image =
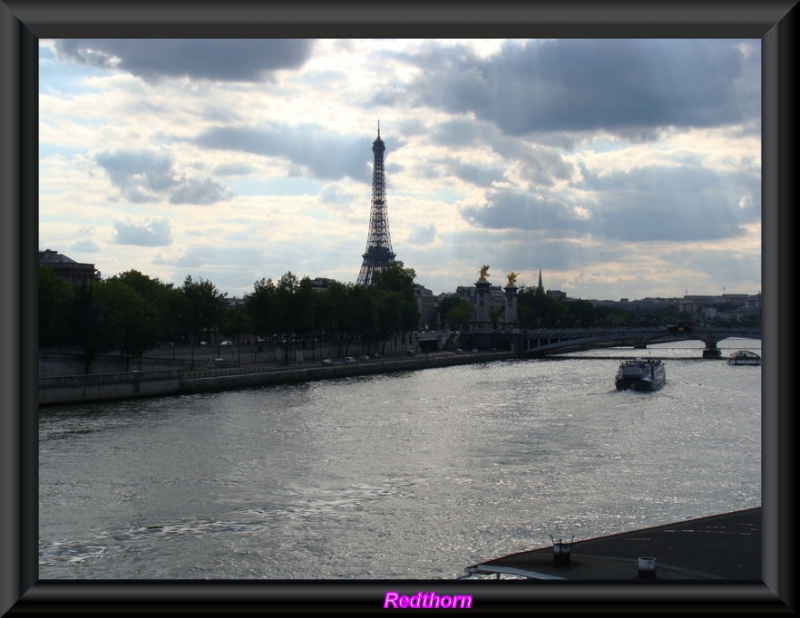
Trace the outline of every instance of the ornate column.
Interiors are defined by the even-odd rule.
[[[480,279],[475,283],[476,289],[475,318],[471,322],[472,329],[476,331],[486,330],[490,330],[492,326],[490,318],[490,305],[489,292],[491,285],[487,279],[489,266],[485,264],[480,271]]]
[[[516,327],[518,324],[517,301],[517,295],[518,289],[515,284],[516,278],[516,273],[508,273],[508,285],[504,288],[506,299],[504,318],[504,326],[510,329]]]

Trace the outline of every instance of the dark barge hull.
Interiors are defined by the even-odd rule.
[[[619,391],[625,390],[646,391],[651,391],[658,390],[665,382],[660,383],[656,382],[637,379],[623,379],[621,380],[616,380],[616,389]]]

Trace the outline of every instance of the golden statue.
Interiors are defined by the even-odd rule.
[[[479,281],[486,281],[489,269],[489,265],[483,265],[480,270],[480,274]]]
[[[518,273],[511,272],[507,274],[507,282],[508,287],[511,287],[515,286],[516,281]]]

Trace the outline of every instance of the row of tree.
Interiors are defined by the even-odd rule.
[[[662,311],[634,312],[608,306],[596,306],[590,301],[577,299],[564,302],[546,294],[541,287],[523,289],[517,294],[518,324],[522,329],[555,328],[624,327],[629,326],[658,326],[694,321],[690,313],[680,312],[677,304],[665,307]],[[442,299],[439,304],[439,313],[443,323],[451,328],[467,330],[474,315],[474,305],[468,301],[454,296]],[[706,320],[710,326],[732,326],[729,316],[733,308],[730,304],[723,303],[715,307],[719,312],[718,316]],[[738,318],[735,323],[743,326],[760,327],[760,315],[754,314]],[[503,320],[504,307],[499,307],[491,312],[490,318],[495,325]]]
[[[318,337],[337,342],[339,355],[346,355],[349,343],[355,340],[375,346],[375,352],[386,341],[399,336],[404,344],[406,335],[418,327],[419,319],[415,290],[415,272],[398,261],[375,274],[371,287],[333,281],[322,291],[315,289],[311,280],[288,272],[276,281],[267,278],[257,281],[241,303],[231,304],[209,279],[186,277],[180,288],[132,270],[101,281],[70,285],[48,267],[39,268],[39,346],[76,346],[85,352],[87,373],[93,357],[117,349],[131,361],[160,343],[189,344],[212,340],[212,335],[235,340],[254,336],[275,337],[286,345],[312,346]],[[524,288],[518,295],[518,323],[521,328],[571,328],[663,325],[692,319],[690,315],[679,313],[676,305],[660,313],[637,314],[580,300],[561,302],[538,288]],[[453,329],[468,330],[475,311],[471,302],[457,297],[444,297],[438,307],[440,324]],[[503,320],[501,306],[491,316],[495,322]]]
[[[663,313],[638,315],[611,307],[593,305],[590,301],[576,300],[564,302],[547,295],[542,288],[523,288],[517,295],[518,326],[524,329],[551,328],[608,327],[630,325],[636,321],[643,325],[663,324],[678,317],[677,307],[668,309]],[[444,323],[455,329],[467,330],[474,315],[474,305],[465,299],[454,297],[446,297],[439,303],[439,310]],[[496,325],[504,319],[504,306],[491,310],[490,319]]]
[[[398,261],[375,275],[371,287],[332,281],[324,291],[316,291],[309,277],[299,278],[289,271],[277,281],[265,278],[255,282],[253,291],[245,295],[243,303],[231,304],[210,280],[187,276],[180,288],[132,270],[101,281],[70,285],[48,267],[39,268],[39,346],[76,346],[85,353],[87,373],[95,356],[110,351],[119,351],[129,359],[137,358],[160,343],[193,344],[211,340],[213,334],[233,339],[245,336],[275,336],[287,345],[305,345],[319,337],[334,338],[345,352],[353,338],[377,345],[394,336],[405,337],[419,322],[414,285],[415,272]]]

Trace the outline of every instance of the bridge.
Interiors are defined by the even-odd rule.
[[[717,346],[720,341],[732,337],[736,338],[761,339],[761,328],[728,328],[708,327],[674,332],[664,327],[605,328],[548,330],[529,330],[521,340],[522,346],[521,352],[526,355],[545,355],[549,353],[598,348],[631,346],[638,349],[644,349],[650,344],[695,340],[703,341],[705,348],[703,352],[703,358],[719,358],[722,354]]]
[[[621,327],[615,328],[593,327],[589,328],[539,329],[502,331],[498,330],[481,333],[463,333],[462,338],[468,347],[480,349],[517,350],[523,356],[544,356],[550,354],[600,348],[631,346],[638,349],[643,349],[652,344],[694,340],[704,341],[705,346],[703,353],[703,358],[719,358],[722,354],[717,346],[720,341],[729,338],[761,339],[761,328],[731,327],[695,327],[690,330],[674,331],[664,327]]]

